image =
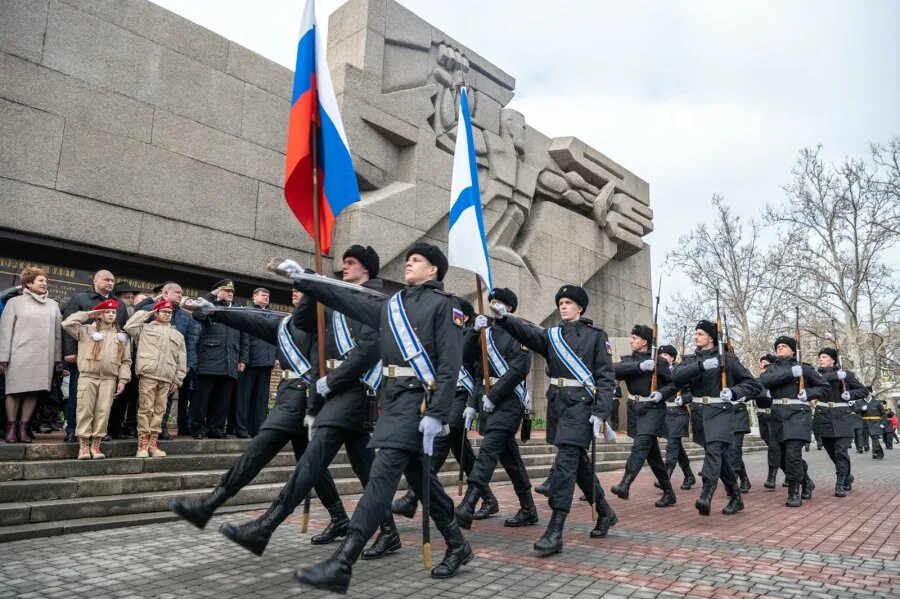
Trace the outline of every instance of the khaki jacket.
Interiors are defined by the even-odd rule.
[[[124,330],[137,342],[137,361],[136,372],[139,376],[176,384],[180,387],[186,375],[186,349],[184,337],[177,329],[169,324],[162,324],[156,321],[146,322],[151,312],[139,310],[124,324]]]
[[[121,337],[116,329],[107,329],[100,331],[102,338],[99,342],[93,339],[93,334],[98,331],[95,323],[89,324],[83,324],[87,318],[88,311],[78,311],[66,318],[62,323],[62,329],[76,339],[78,344],[77,359],[77,365],[80,376],[104,379],[116,379],[120,383],[127,383],[131,377],[131,349],[129,337],[123,333]],[[102,345],[99,354],[99,360],[92,360],[93,348],[98,343]],[[120,349],[124,343],[124,348]]]

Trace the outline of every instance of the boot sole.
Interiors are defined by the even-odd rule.
[[[261,547],[250,545],[245,543],[238,537],[234,534],[233,529],[230,525],[226,523],[219,528],[219,532],[236,544],[258,556],[262,556],[266,548],[267,544]]]
[[[345,534],[336,535],[326,540],[318,540],[314,537],[310,539],[310,544],[318,546],[331,544],[336,541],[345,537],[347,533],[343,533]]]
[[[527,521],[512,523],[505,521],[504,524],[505,527],[514,528],[535,525],[539,523],[539,517],[532,518]]]
[[[590,538],[606,538],[608,535],[608,531],[603,534],[596,534],[593,529],[589,534]],[[619,521],[617,515],[614,515],[611,520],[608,528],[610,529],[616,525]]]
[[[706,506],[702,504],[699,501],[695,503],[695,507],[701,515],[705,516],[709,516],[711,512],[711,506]]]
[[[549,549],[544,550],[534,549],[535,553],[540,557],[545,557],[559,553],[562,551],[562,547],[557,548]]]
[[[310,587],[328,591],[344,595],[346,595],[348,590],[349,585],[345,586],[341,585],[333,585],[327,584],[319,585],[315,585],[308,581],[304,580],[299,571],[296,571],[294,577],[297,582]]]
[[[615,486],[610,489],[612,493],[618,497],[623,500],[628,500],[629,496],[629,492],[621,491],[617,490]]]
[[[180,503],[176,501],[172,501],[170,504],[170,510],[184,520],[190,523],[200,530],[203,530],[209,521],[209,519],[201,520],[196,519],[191,515],[184,511]]]

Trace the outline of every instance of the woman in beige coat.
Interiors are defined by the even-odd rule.
[[[30,425],[39,396],[47,394],[51,387],[54,371],[61,363],[61,314],[58,304],[47,296],[48,281],[45,271],[36,267],[27,267],[21,272],[22,295],[9,299],[0,318],[0,373],[6,372],[6,409],[7,417],[5,441],[11,444],[17,441],[31,443]],[[16,428],[17,415],[19,419],[18,432]]]

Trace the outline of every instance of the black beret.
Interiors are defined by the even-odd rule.
[[[465,316],[469,318],[469,320],[474,320],[476,313],[474,308],[472,304],[468,301],[462,298],[458,297],[454,299],[456,299],[458,303],[460,308]]]
[[[838,356],[836,349],[828,347],[829,348],[824,348],[819,351],[818,355],[827,355],[831,357],[833,361],[837,362]]]
[[[434,245],[423,242],[419,242],[412,245],[408,250],[406,255],[406,259],[415,254],[422,256],[432,265],[437,267],[437,280],[442,282],[447,272],[449,267],[447,258],[440,248]]]
[[[790,347],[793,352],[796,353],[796,341],[793,337],[782,335],[775,339],[774,343],[774,347],[777,351],[777,345],[784,344]]]
[[[643,339],[650,345],[653,341],[653,332],[651,328],[645,325],[636,324],[631,331],[631,334]]]
[[[771,364],[775,363],[777,359],[774,355],[770,354],[765,354],[761,356],[760,355],[759,361],[765,361]]]
[[[511,290],[507,288],[494,288],[489,297],[489,301],[496,300],[495,299],[510,307],[510,312],[515,312],[518,304],[518,300],[516,294]]]
[[[568,298],[580,306],[582,310],[586,310],[589,300],[587,293],[582,287],[575,285],[563,285],[556,294],[555,299],[557,306],[562,298]]]
[[[696,330],[701,330],[707,333],[712,339],[714,343],[718,343],[718,335],[715,323],[708,320],[700,320],[696,326]]]
[[[342,259],[346,259],[348,257],[352,257],[356,259],[365,267],[369,274],[369,277],[373,279],[377,277],[380,267],[380,260],[376,251],[370,246],[362,247],[364,246],[356,244],[349,247],[344,253]]]
[[[671,356],[674,358],[678,358],[678,351],[674,346],[670,345],[663,345],[658,348],[658,353],[663,353]]]

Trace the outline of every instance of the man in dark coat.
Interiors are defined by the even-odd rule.
[[[485,330],[491,388],[481,397],[481,407],[488,417],[475,466],[470,474],[465,495],[456,510],[456,519],[464,529],[470,529],[478,499],[489,489],[488,485],[499,460],[508,474],[520,503],[518,514],[503,523],[509,527],[519,527],[538,523],[538,518],[531,490],[531,483],[516,441],[516,434],[525,413],[528,397],[525,380],[531,368],[531,355],[527,348],[499,326],[490,326],[485,315],[477,315],[472,333],[465,339],[464,354],[473,357],[481,355],[480,331]],[[489,297],[489,301],[498,304],[511,313],[517,309],[518,301],[515,292],[505,288],[494,288]],[[477,410],[469,406],[463,415],[468,425],[474,418]],[[481,367],[476,372],[483,379]]]
[[[702,471],[703,487],[695,506],[701,515],[709,515],[717,482],[721,478],[731,499],[722,511],[726,515],[732,515],[744,509],[737,477],[728,459],[727,450],[734,440],[734,414],[733,403],[740,398],[753,397],[762,392],[759,384],[733,353],[721,355],[717,346],[718,332],[715,324],[707,320],[701,320],[697,325],[694,338],[696,353],[685,357],[673,374],[673,383],[690,394],[682,394],[683,401],[702,406],[703,428],[705,440],[705,458]],[[723,373],[726,385],[722,384]]]
[[[545,358],[550,378],[548,392],[547,441],[557,447],[549,491],[552,514],[545,533],[533,546],[541,557],[561,551],[565,520],[571,508],[576,480],[590,502],[596,488],[598,521],[590,536],[597,538],[605,537],[610,527],[617,523],[618,517],[607,502],[587,454],[592,439],[599,439],[603,425],[611,414],[615,384],[610,345],[606,333],[582,315],[588,304],[588,293],[577,285],[563,285],[556,294],[556,303],[561,319],[560,325],[546,330],[507,314],[504,304],[491,303],[491,307],[497,317],[495,323],[524,345]]]
[[[248,339],[248,357],[246,365],[238,380],[237,401],[235,423],[235,433],[238,438],[248,438],[256,435],[267,414],[271,376],[276,357],[276,349],[274,345],[253,336]],[[251,304],[247,309],[262,310],[269,310],[270,292],[265,288],[258,288],[253,291]]]
[[[768,490],[775,490],[777,471],[784,466],[781,457],[780,444],[774,440],[773,430],[774,426],[771,415],[772,400],[769,391],[763,388],[761,394],[753,398],[756,408],[760,436],[767,446],[767,459],[768,473],[763,487]],[[759,358],[759,372],[764,372],[769,365],[775,362],[776,358],[771,354],[765,354]]]
[[[691,415],[681,396],[681,391],[676,391],[676,397],[666,400],[666,420],[667,438],[665,458],[666,468],[671,480],[671,476],[677,464],[681,469],[685,478],[680,488],[684,490],[689,490],[697,483],[690,466],[690,460],[684,448],[683,439],[689,436],[690,422]],[[667,363],[670,376],[674,370],[678,352],[673,345],[661,345],[658,351],[659,356]]]
[[[804,499],[811,499],[815,485],[808,474],[808,467],[802,456],[803,447],[810,441],[812,425],[810,401],[825,398],[830,391],[830,385],[808,364],[798,364],[795,357],[797,346],[794,337],[780,336],[774,342],[776,360],[760,376],[759,381],[769,392],[773,401],[770,433],[774,441],[779,442],[788,486],[788,498],[785,504],[789,507],[799,507]],[[802,379],[804,388],[799,385]]]
[[[292,369],[291,362],[283,351],[279,342],[279,328],[284,320],[285,331],[298,352],[304,356],[311,356],[312,337],[296,327],[290,318],[280,318],[270,312],[239,309],[226,311],[207,310],[206,319],[278,345],[278,360],[284,367],[278,388],[274,407],[245,451],[221,477],[215,489],[209,494],[195,500],[173,500],[170,507],[173,511],[202,530],[216,510],[256,477],[259,472],[290,442],[296,459],[301,460],[308,443],[308,430],[303,424],[307,403],[308,388],[314,374],[314,367],[307,372],[298,372]],[[318,497],[326,507],[341,503],[340,497],[330,474],[326,471],[314,486]],[[303,294],[294,288],[291,299],[295,306],[299,304]]]
[[[883,438],[884,427],[883,420],[885,411],[881,403],[874,394],[871,387],[867,387],[868,396],[864,399],[859,401],[855,409],[860,415],[865,426],[864,432],[870,437],[871,441],[872,458],[877,460],[884,459],[884,452],[879,441]]]
[[[865,386],[860,383],[854,373],[845,370],[839,367],[837,350],[833,348],[823,348],[818,355],[818,373],[830,384],[830,390],[827,396],[817,403],[813,419],[813,427],[816,437],[820,439],[835,467],[836,474],[835,497],[844,497],[852,487],[851,465],[848,451],[854,435],[851,417],[854,403],[868,394]]]
[[[616,379],[625,381],[629,396],[628,402],[633,405],[636,419],[636,436],[621,481],[611,488],[612,493],[622,499],[628,500],[630,487],[646,461],[649,465],[664,495],[654,505],[661,508],[676,504],[676,497],[670,481],[670,473],[663,460],[657,440],[668,436],[666,422],[666,400],[675,395],[675,386],[671,384],[669,363],[658,355],[654,361],[651,350],[653,331],[649,326],[637,324],[633,327],[629,342],[633,353],[622,357],[614,366]],[[655,373],[657,386],[651,385]]]
[[[192,435],[196,438],[224,438],[226,420],[239,373],[244,371],[249,351],[249,337],[246,333],[207,318],[202,312],[196,311],[193,316],[200,324],[196,391],[191,408],[191,419]],[[214,306],[231,307],[234,295],[234,286],[231,280],[222,280],[215,286],[216,300],[211,302]]]
[[[442,281],[449,267],[447,258],[438,247],[425,243],[416,243],[407,251],[404,277],[408,286],[387,300],[361,296],[360,292],[332,285],[323,280],[298,280],[301,288],[323,304],[370,328],[380,331],[380,355],[385,378],[380,396],[381,413],[370,443],[371,448],[378,449],[368,482],[351,519],[347,535],[336,553],[328,561],[296,571],[295,576],[299,583],[336,592],[346,592],[352,575],[352,567],[359,557],[366,542],[389,511],[392,497],[403,474],[419,497],[425,484],[429,487],[431,516],[448,545],[443,560],[431,570],[431,577],[441,579],[455,576],[461,567],[475,557],[455,520],[452,501],[422,455],[433,456],[435,439],[447,421],[455,395],[462,359],[463,316],[451,294],[444,291]],[[299,265],[288,261],[279,266],[290,273],[303,272]]]

